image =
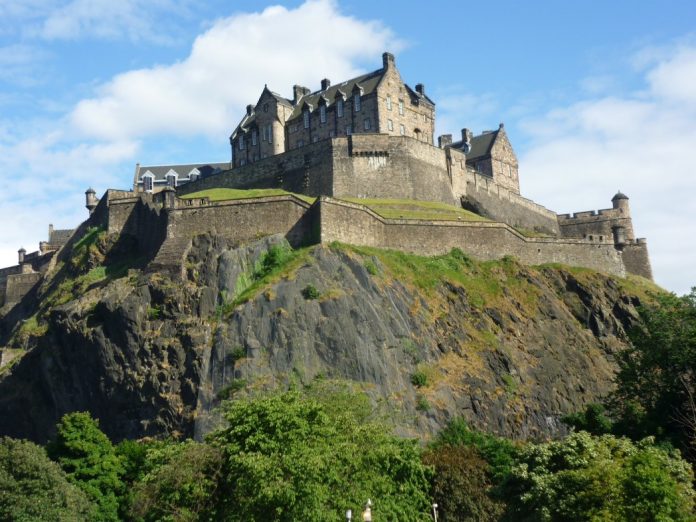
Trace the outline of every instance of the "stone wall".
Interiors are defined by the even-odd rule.
[[[559,226],[557,217],[555,213],[536,203],[498,185],[490,178],[468,170],[466,177],[466,192],[462,199],[462,203],[464,207],[496,221],[507,223],[515,227],[549,233],[553,235],[559,235]]]
[[[533,265],[548,263],[561,263],[573,266],[581,266],[623,277],[625,271],[621,256],[610,243],[592,243],[582,240],[562,239],[526,238],[510,227],[501,223],[459,222],[435,222],[423,220],[386,220],[364,207],[328,198],[322,198],[319,211],[322,242],[338,241],[358,245],[397,249],[423,255],[443,254],[456,247],[475,258],[483,260],[497,259],[507,255],[516,256],[522,263]]]
[[[37,283],[41,280],[42,274],[37,272],[32,272],[13,275],[9,275],[6,280],[3,305],[12,305],[20,302],[24,296],[32,290]]]
[[[648,251],[646,239],[639,239],[626,244],[621,248],[622,252],[623,261],[626,268],[627,272],[641,276],[646,278],[652,280],[652,271]]]
[[[574,214],[563,214],[558,216],[558,221],[561,235],[564,237],[581,237],[598,236],[613,237],[612,227],[617,225],[625,227],[626,233],[626,238],[630,240],[634,239],[632,221],[629,213],[628,216],[619,209],[602,209],[598,211],[590,211],[578,212]]]

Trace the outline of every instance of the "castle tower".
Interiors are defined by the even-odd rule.
[[[615,226],[618,226],[623,229],[622,239],[623,239],[622,243],[634,240],[635,238],[633,229],[629,202],[629,198],[619,190],[612,198],[612,206],[615,213],[615,221],[612,227],[612,232]],[[615,243],[616,241],[616,233],[614,233]]]
[[[23,264],[25,259],[26,253],[26,251],[23,247],[18,250],[18,264]]]
[[[96,197],[96,192],[90,187],[85,193],[85,199],[86,203],[85,205],[91,215],[96,207],[99,201]]]

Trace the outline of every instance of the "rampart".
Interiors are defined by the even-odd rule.
[[[432,255],[445,253],[456,247],[475,258],[482,260],[497,259],[507,255],[514,256],[526,264],[560,263],[585,267],[622,277],[626,274],[620,253],[614,248],[613,243],[598,243],[577,239],[527,238],[506,224],[489,222],[430,221],[385,219],[363,206],[321,197],[319,211],[321,242],[338,241],[358,245],[397,249],[423,255]]]
[[[634,239],[632,223],[630,214],[623,213],[621,208],[613,209],[606,209],[577,212],[573,214],[558,214],[558,221],[560,233],[563,237],[584,237],[595,236],[612,237],[613,232],[612,228],[617,225],[622,226],[626,229],[626,238],[630,240]]]

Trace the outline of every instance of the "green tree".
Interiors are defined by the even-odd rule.
[[[135,485],[130,513],[136,520],[155,521],[195,521],[214,520],[217,500],[217,491],[220,481],[222,462],[222,452],[216,447],[191,441],[180,443],[168,443],[153,445],[148,449],[143,468],[149,470]]]
[[[374,501],[373,512],[376,519],[407,521],[429,520],[429,487],[430,469],[421,462],[417,442],[393,437],[383,425],[369,422],[359,422],[352,412],[329,414],[330,410],[315,400],[303,397],[297,392],[288,392],[260,399],[234,402],[228,405],[225,416],[230,426],[211,435],[210,442],[220,448],[224,455],[221,514],[225,520],[262,522],[309,520],[316,521],[341,520],[347,508],[357,510],[369,497]]]
[[[680,297],[670,294],[657,295],[654,302],[639,308],[640,324],[630,332],[630,347],[619,355],[618,361],[620,369],[617,378],[617,388],[610,401],[610,409],[617,422],[615,431],[629,435],[636,439],[649,435],[669,441],[689,454],[691,462],[696,462],[696,404],[694,398],[696,387],[696,287],[690,294]]]
[[[521,451],[517,464],[511,469],[501,490],[508,500],[507,520],[516,521],[662,521],[693,521],[694,491],[692,485],[693,475],[690,465],[676,452],[669,453],[665,450],[654,446],[650,438],[637,443],[607,434],[596,438],[584,431],[570,435],[562,440],[538,445],[530,444]]]
[[[60,465],[72,482],[85,492],[98,508],[94,520],[105,521],[118,521],[119,497],[123,489],[121,478],[124,470],[112,444],[103,432],[99,429],[98,424],[87,412],[76,412],[64,415],[58,425],[56,438],[47,448],[50,457]]]
[[[0,520],[20,522],[39,521],[64,521],[68,522],[92,520],[93,506],[83,492],[69,481],[59,465],[49,459],[44,449],[29,441],[17,440],[5,437],[0,440]]]

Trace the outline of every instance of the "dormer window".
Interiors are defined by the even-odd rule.
[[[322,104],[320,107],[320,122],[322,123],[326,123],[327,119],[326,106]]]
[[[192,182],[196,181],[199,177],[200,176],[200,172],[197,168],[193,168],[189,173],[189,181]]]
[[[344,103],[343,99],[338,99],[336,103],[337,118],[338,117],[343,117],[344,115]]]
[[[148,171],[142,178],[143,188],[144,191],[149,193],[153,192],[154,180],[154,175]]]
[[[361,109],[361,100],[360,93],[356,91],[353,97],[354,101],[354,111],[358,113]]]
[[[310,125],[310,114],[308,109],[303,110],[303,124],[305,129],[308,129]]]
[[[171,171],[167,173],[166,178],[167,186],[172,188],[176,188],[177,186],[178,175],[172,171]]]
[[[240,150],[244,150],[245,149],[244,136],[243,134],[240,134],[239,139],[239,148]]]

